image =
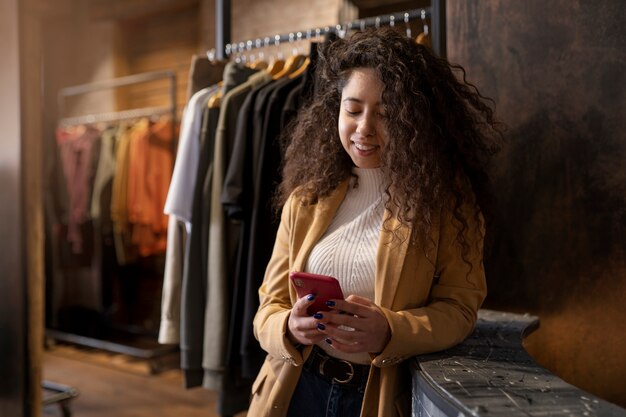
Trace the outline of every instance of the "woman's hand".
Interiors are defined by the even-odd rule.
[[[376,304],[367,298],[351,295],[344,300],[335,300],[335,305],[330,312],[322,312],[323,317],[315,321],[318,325],[318,332],[323,333],[327,343],[337,350],[348,353],[358,353],[362,352],[377,353],[382,351],[389,341],[390,335],[390,329],[387,320]]]
[[[326,336],[319,331],[317,325],[317,320],[313,317],[307,314],[307,309],[313,302],[315,298],[312,294],[301,298],[293,305],[288,322],[287,336],[292,343],[297,344],[310,345],[318,343],[323,340]]]

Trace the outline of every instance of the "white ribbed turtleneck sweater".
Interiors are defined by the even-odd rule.
[[[308,272],[336,277],[340,283],[344,296],[355,294],[374,300],[374,286],[376,266],[376,255],[384,212],[383,196],[384,186],[381,169],[371,169],[353,168],[353,173],[358,176],[358,187],[350,186],[344,199],[328,229],[312,250],[305,267]],[[371,358],[367,353],[357,354],[345,354],[335,350],[321,342],[320,346],[331,355],[357,363],[371,363]]]

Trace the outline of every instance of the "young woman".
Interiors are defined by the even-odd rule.
[[[278,203],[283,207],[281,223],[260,293],[260,306],[254,321],[255,335],[268,355],[253,387],[249,416],[406,416],[410,414],[411,384],[409,365],[404,361],[416,355],[448,348],[462,341],[471,332],[486,291],[482,257],[485,226],[482,213],[488,197],[484,167],[493,152],[489,139],[496,132],[493,114],[475,88],[464,81],[464,72],[391,28],[356,33],[348,40],[337,40],[321,51],[315,97],[299,114],[289,139]],[[314,295],[298,298],[287,277],[294,270],[336,276],[347,298],[330,302],[331,311],[306,314]]]

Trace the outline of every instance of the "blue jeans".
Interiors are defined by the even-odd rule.
[[[329,381],[318,374],[306,363],[294,393],[288,410],[287,417],[359,417],[366,385],[366,379],[352,383],[344,384]]]

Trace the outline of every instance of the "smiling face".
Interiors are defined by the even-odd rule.
[[[360,168],[376,168],[380,166],[380,157],[387,139],[385,125],[385,115],[381,104],[383,88],[383,84],[374,70],[369,68],[360,68],[353,71],[342,91],[338,128],[340,138],[343,146],[355,165]]]

